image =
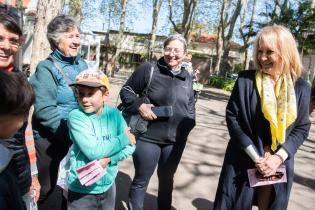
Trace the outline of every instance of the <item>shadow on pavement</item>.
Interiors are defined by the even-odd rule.
[[[193,200],[192,203],[195,208],[196,206],[196,210],[208,210],[213,209],[213,203],[210,201],[206,199],[202,198],[197,198]]]
[[[125,174],[126,173],[119,172],[116,178],[116,208],[114,209],[119,210],[126,210],[122,202],[127,203],[128,199],[128,195],[129,189],[130,186],[132,181],[129,175]]]
[[[224,93],[222,93],[206,89],[203,89],[200,94],[200,96],[199,94],[200,99],[208,99],[222,101],[226,101],[226,102],[228,101],[230,96]]]
[[[299,184],[303,185],[312,189],[315,190],[315,180],[308,178],[306,178],[296,174],[294,174],[294,182],[298,183]]]

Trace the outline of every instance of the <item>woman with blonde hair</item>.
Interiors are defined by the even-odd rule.
[[[228,103],[226,111],[226,120],[231,140],[228,144],[216,194],[214,209],[251,209],[252,205],[258,205],[259,209],[286,209],[288,204],[290,191],[292,187],[294,171],[294,156],[300,146],[307,137],[310,129],[310,122],[308,116],[309,107],[310,91],[310,85],[301,78],[302,66],[294,37],[287,28],[279,25],[266,26],[257,34],[254,51],[254,57],[257,70],[244,71],[240,73]],[[250,181],[253,177],[249,175],[248,169],[254,169],[256,179],[262,181],[266,180],[273,181],[280,178],[285,182],[269,184],[265,181],[263,186],[250,187]],[[281,178],[286,176],[287,180]]]

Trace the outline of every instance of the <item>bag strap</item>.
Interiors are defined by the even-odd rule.
[[[62,75],[65,80],[66,81],[69,86],[72,82],[69,78],[65,73],[63,69],[58,62],[56,62],[53,58],[49,57],[48,56],[47,60],[51,61],[53,64]]]
[[[150,86],[152,80],[154,69],[155,69],[154,64],[151,63],[150,74],[148,82],[145,88],[142,93],[142,95],[146,97],[147,99],[148,97],[148,90]],[[122,89],[124,89],[136,95],[136,94],[133,89],[129,86],[123,86]],[[118,102],[118,101],[120,97],[120,95],[118,94],[116,102],[116,108],[118,105],[117,106]]]
[[[143,91],[142,94],[143,92],[143,97],[144,95],[147,99],[148,95],[148,90],[150,86],[151,83],[154,70],[154,67],[152,63],[151,62],[151,66],[149,79],[146,87]]]

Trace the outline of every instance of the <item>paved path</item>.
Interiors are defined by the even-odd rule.
[[[227,92],[216,89],[208,88],[202,92],[201,97],[196,104],[197,118],[197,125],[191,133],[182,159],[176,174],[174,186],[173,199],[173,208],[179,210],[208,210],[212,209],[214,197],[226,147],[229,137],[225,122],[225,110],[227,102],[229,96]],[[296,156],[295,165],[295,177],[288,210],[311,210],[315,209],[315,133],[315,128],[313,124],[309,137],[300,148]],[[117,189],[118,193],[116,210],[125,210],[129,187],[134,173],[132,159],[130,158],[120,164],[120,172],[117,178]],[[146,196],[144,210],[156,210],[157,180],[156,173],[151,180]],[[112,104],[116,101],[118,92],[121,87],[118,85],[112,85],[110,100]]]

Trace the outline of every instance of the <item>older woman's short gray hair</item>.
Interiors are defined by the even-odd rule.
[[[53,19],[50,22],[47,27],[47,38],[50,44],[51,49],[56,49],[60,38],[62,34],[76,28],[79,30],[79,26],[75,19],[73,17],[65,15],[60,15],[58,16],[57,16]]]
[[[172,34],[174,35],[170,35],[164,42],[163,46],[164,48],[171,42],[176,40],[180,41],[183,45],[185,52],[187,49],[187,43],[185,37],[180,34]]]

